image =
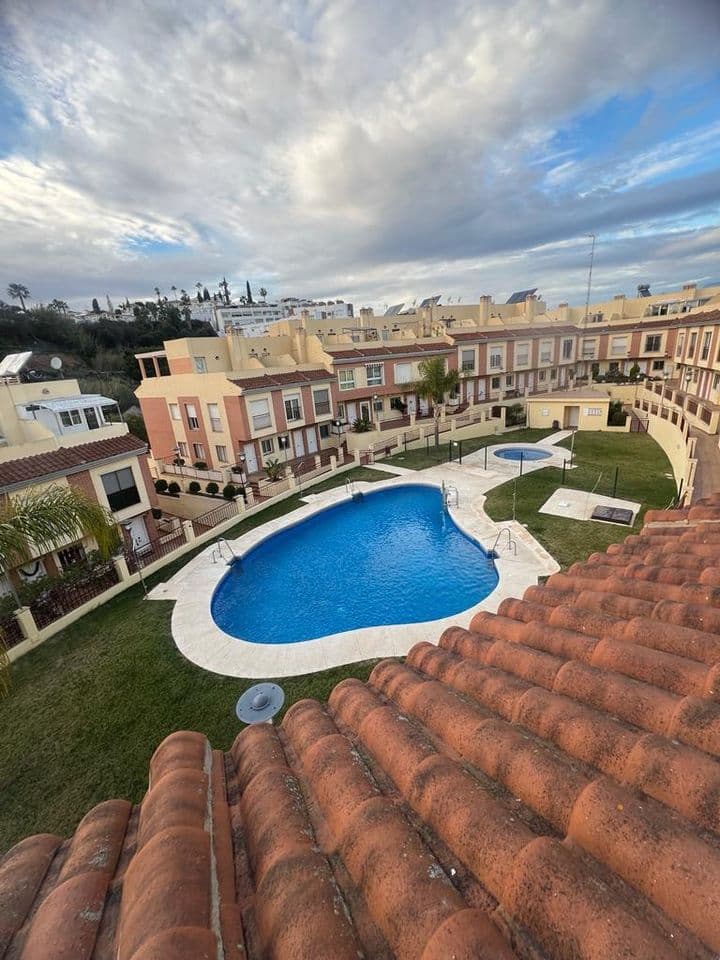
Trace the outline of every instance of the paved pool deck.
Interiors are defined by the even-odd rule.
[[[494,547],[500,531],[508,529],[511,543],[504,532],[498,548],[498,585],[489,596],[467,610],[439,620],[352,630],[292,644],[259,644],[232,637],[216,625],[209,610],[213,592],[226,571],[230,552],[240,557],[269,536],[350,497],[343,486],[315,495],[309,490],[300,509],[274,519],[221,546],[225,557],[220,557],[217,544],[210,544],[167,582],[152,589],[150,599],[175,600],[172,618],[172,634],[179,651],[194,664],[217,674],[252,679],[281,678],[319,671],[356,661],[387,656],[403,656],[420,640],[436,643],[443,630],[452,625],[468,626],[475,613],[483,609],[494,613],[505,597],[520,597],[528,586],[536,584],[539,578],[559,571],[559,565],[519,522],[493,522],[484,511],[485,493],[519,473],[519,463],[489,458],[487,472],[478,461],[477,453],[463,458],[463,464],[450,463],[419,471],[406,471],[375,483],[355,482],[355,491],[371,491],[417,483],[456,488],[458,501],[449,504],[449,511],[457,526],[487,549]],[[551,459],[524,465],[528,470],[552,464]],[[555,449],[552,457],[568,456],[568,451]]]

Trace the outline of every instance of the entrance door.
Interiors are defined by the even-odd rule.
[[[89,430],[98,429],[100,425],[98,419],[97,414],[95,408],[89,407],[84,410]]]
[[[579,422],[579,414],[580,406],[566,406],[564,414],[564,425],[565,429],[577,429]]]
[[[357,408],[356,403],[352,402],[352,403],[348,402],[346,406],[346,418],[348,422],[351,426],[358,417]]]
[[[300,457],[305,454],[305,450],[303,434],[303,430],[297,430],[292,433],[293,438],[295,457]]]
[[[366,401],[363,401],[360,403],[361,419],[365,419],[369,421],[372,419],[371,412],[371,408],[370,403]]]
[[[307,449],[309,454],[316,454],[318,449],[316,433],[314,428],[307,428],[306,431],[307,445]]]
[[[144,549],[150,545],[150,539],[143,516],[139,516],[127,521],[128,533],[132,548],[137,553],[142,553]]]
[[[427,416],[429,412],[429,400],[426,398],[420,398],[420,414],[423,416]]]
[[[532,393],[534,388],[534,372],[529,372],[527,376],[528,380],[527,384],[529,393]]]
[[[416,412],[416,398],[414,394],[409,394],[411,395],[406,395],[407,409],[408,415],[414,415]]]
[[[246,472],[249,474],[257,472],[258,468],[258,464],[255,446],[252,442],[244,445],[244,453],[246,460],[245,466]]]

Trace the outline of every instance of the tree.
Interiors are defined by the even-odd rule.
[[[177,288],[174,284],[171,287],[172,295],[173,293],[173,300],[177,299],[176,298]]]
[[[211,299],[210,294],[206,285],[203,289],[203,300],[206,301],[210,301]]]
[[[249,281],[246,281],[246,285],[247,303],[249,304],[253,304],[253,300],[250,286]]]
[[[97,314],[99,314],[100,310],[99,303],[97,298],[93,298],[92,303],[92,311]]]
[[[436,447],[439,443],[439,425],[440,407],[444,402],[446,394],[450,393],[458,386],[459,378],[457,370],[446,370],[444,357],[432,357],[420,362],[418,366],[421,379],[411,385],[411,391],[415,392],[419,397],[432,401],[435,424],[435,439]]]
[[[227,306],[230,302],[229,289],[229,284],[224,276],[223,279],[219,284],[219,288],[224,292],[224,299]]]
[[[20,300],[22,310],[26,312],[27,310],[25,303],[25,299],[30,297],[30,291],[25,285],[18,283],[9,283],[7,290],[8,295],[11,299]]]
[[[160,289],[157,285],[154,289],[155,295],[156,293],[158,303],[160,303],[161,297],[161,293]]]
[[[260,287],[259,292],[260,296],[264,302],[267,295],[267,291],[265,287]]]
[[[32,491],[12,497],[5,497],[0,505],[0,569],[7,571],[30,560],[33,555],[42,554],[64,542],[84,536],[91,536],[96,540],[100,554],[106,558],[116,549],[120,541],[117,525],[108,511],[74,487],[51,486],[40,492]],[[0,695],[9,689],[9,667],[4,646],[0,639]]]
[[[67,302],[59,299],[53,299],[48,306],[50,309],[64,314],[67,313],[68,306]]]

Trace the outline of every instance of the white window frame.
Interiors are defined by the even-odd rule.
[[[170,416],[171,420],[178,421],[182,420],[179,404],[175,403],[169,403],[169,408]]]
[[[272,427],[272,420],[269,400],[265,399],[250,400],[248,404],[251,422],[254,430],[260,430]],[[264,405],[264,410],[256,413],[254,409],[260,405]]]
[[[332,411],[332,401],[329,387],[316,390],[313,391],[313,408],[316,417],[321,416],[330,415]],[[319,405],[328,407],[323,410],[318,410],[318,405]],[[324,395],[324,399],[318,400],[318,397]]]
[[[182,441],[178,441],[177,445],[179,456],[184,459],[187,459],[189,455],[187,442]]]
[[[193,356],[194,372],[197,374],[203,374],[207,373],[207,362],[204,356]]]
[[[273,437],[262,438],[260,442],[262,456],[269,456],[275,452],[275,446]]]
[[[517,344],[515,350],[516,351],[515,362],[516,366],[529,366],[530,347],[529,344]]]
[[[202,442],[193,442],[192,446],[193,448],[193,456],[195,460],[204,461],[206,462],[206,457],[204,449],[204,446]]]
[[[574,342],[572,338],[564,338],[562,342],[562,359],[567,360],[572,359],[573,353],[573,346]]]
[[[354,368],[348,368],[346,369],[342,369],[338,371],[338,386],[340,391],[347,391],[355,389],[355,373]]]
[[[219,463],[228,463],[227,449],[226,445],[215,445],[216,457]]]
[[[658,334],[646,334],[644,352],[656,353],[662,349],[662,335]],[[658,346],[650,346],[650,341],[657,341]]]
[[[461,372],[475,372],[475,350],[471,348],[472,349],[461,349]],[[469,355],[470,359],[466,359]]]
[[[615,336],[611,338],[610,349],[610,355],[616,357],[626,355],[628,350],[628,339],[627,334],[623,336]]]
[[[283,397],[285,416],[286,422],[292,423],[304,420],[303,414],[302,403],[300,394],[295,394]]]
[[[185,408],[189,429],[194,430],[199,429],[199,421],[196,408],[195,408],[194,404],[185,404]]]
[[[219,405],[216,403],[207,403],[208,415],[212,431],[215,432],[222,432],[222,425],[219,413]]]
[[[412,383],[412,362],[404,361],[403,362],[395,363],[393,372],[395,384],[407,384]],[[407,369],[407,375],[404,374]]]
[[[366,383],[368,387],[373,386],[384,386],[384,363],[371,363],[366,365]],[[374,371],[372,375],[370,371]]]
[[[69,428],[75,426],[79,426],[83,424],[83,419],[79,409],[71,409],[73,410],[60,411],[60,417],[62,425]]]
[[[489,358],[489,366],[491,370],[502,370],[503,366],[503,351],[499,348],[491,348]]]

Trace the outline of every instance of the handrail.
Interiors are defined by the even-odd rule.
[[[234,551],[232,547],[225,537],[220,537],[215,542],[220,558],[225,559],[222,553],[222,544],[225,545],[231,554],[232,560],[226,560],[227,565],[231,565],[233,561],[239,559],[238,555]]]
[[[513,555],[517,557],[517,542],[511,535],[511,531],[509,527],[504,527],[499,530],[490,552],[497,555],[497,550],[500,539],[503,533],[507,533],[508,543],[508,550],[512,549]]]

